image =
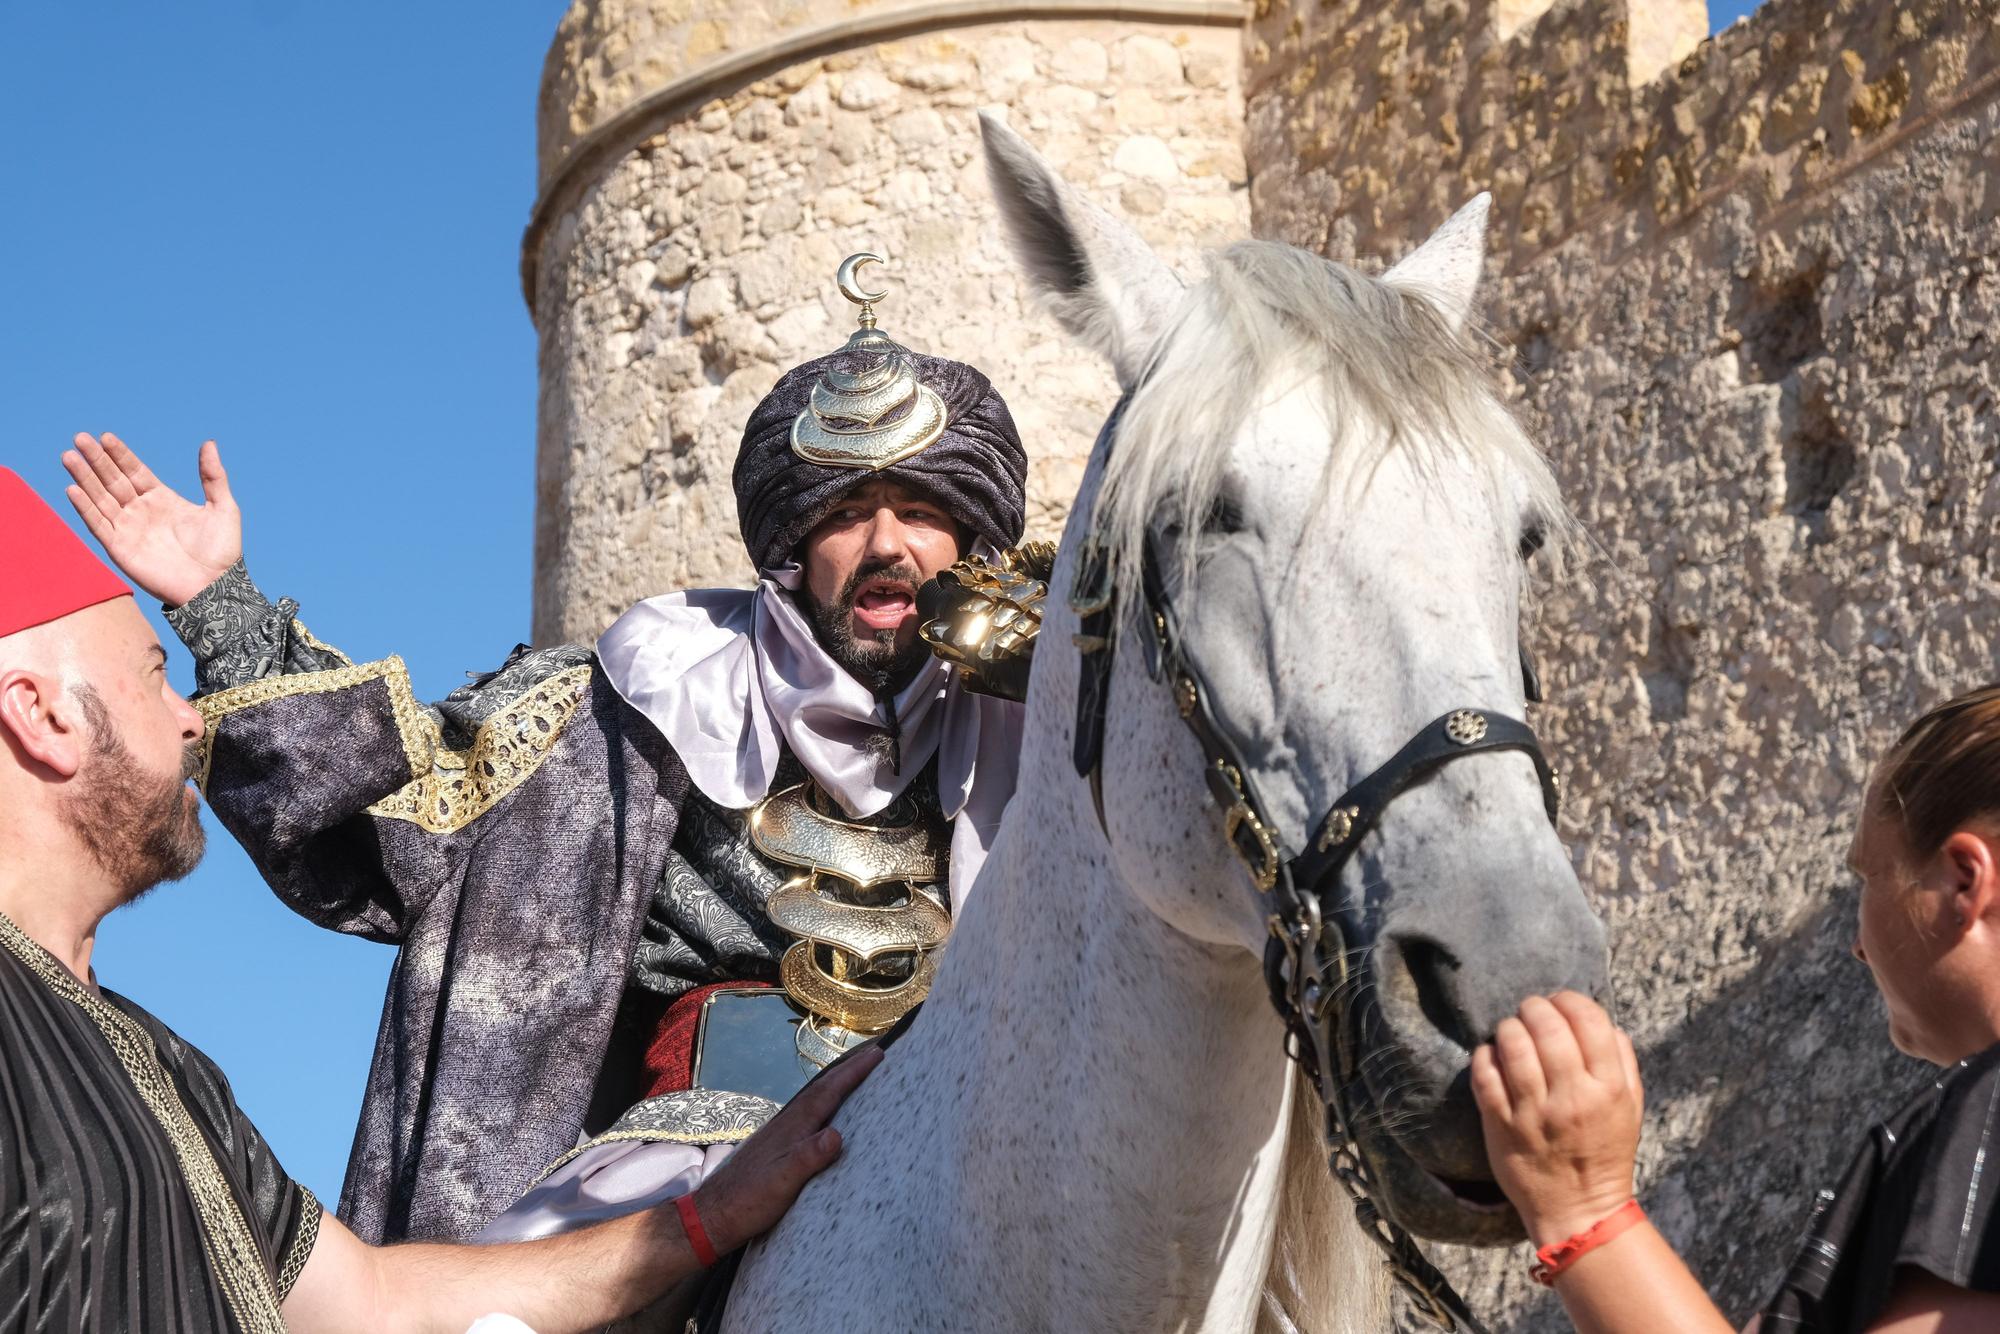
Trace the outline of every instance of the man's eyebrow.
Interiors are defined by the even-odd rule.
[[[156,642],[148,646],[151,653],[156,655],[156,665],[165,666],[168,662],[168,655],[163,646]]]

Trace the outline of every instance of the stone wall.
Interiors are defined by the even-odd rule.
[[[1777,1279],[1817,1186],[1829,1184],[1860,1128],[1915,1088],[1921,1070],[1893,1053],[1867,972],[1848,956],[1856,894],[1841,861],[1870,763],[1917,710],[1994,676],[2000,521],[1992,334],[2000,315],[2000,23],[1992,0],[1776,0],[1709,42],[1699,1],[1426,0],[1395,4],[1261,0],[1247,43],[1248,153],[1257,230],[1343,257],[1394,258],[1478,188],[1496,193],[1485,313],[1521,411],[1550,450],[1589,539],[1530,619],[1551,699],[1537,719],[1572,793],[1564,830],[1613,930],[1618,1000],[1640,1046],[1652,1105],[1643,1164],[1647,1205],[1732,1315],[1746,1315]],[[1567,1330],[1553,1302],[1526,1283],[1519,1254],[1450,1258],[1507,1330]]]
[[[1108,374],[1027,306],[988,197],[974,111],[997,106],[1064,171],[1135,222],[1172,260],[1192,268],[1201,249],[1248,233],[1238,30],[1187,0],[1158,7],[1183,21],[1124,23],[1067,16],[1059,0],[1033,20],[981,23],[979,7],[959,6],[960,25],[904,32],[894,6],[834,0],[756,0],[694,13],[683,0],[579,0],[564,20],[545,69],[540,125],[544,196],[524,247],[524,274],[541,341],[535,637],[540,642],[589,637],[636,599],[673,588],[747,582],[728,478],[742,422],[784,368],[836,348],[853,326],[853,309],[833,290],[833,270],[845,254],[873,248],[892,262],[867,274],[895,289],[878,311],[885,330],[915,349],[976,362],[1006,395],[1031,452],[1029,532],[1054,537],[1096,431],[1115,397]],[[868,44],[867,21],[892,36]]]

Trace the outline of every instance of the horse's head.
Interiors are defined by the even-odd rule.
[[[1106,553],[1118,614],[1101,778],[1101,814],[1116,874],[1177,930],[1208,946],[1265,952],[1275,902],[1225,840],[1212,777],[1218,746],[1237,759],[1263,831],[1229,823],[1253,864],[1263,837],[1280,862],[1339,844],[1341,802],[1415,738],[1429,737],[1437,759],[1399,775],[1412,780],[1357,823],[1349,854],[1320,886],[1345,912],[1347,970],[1337,981],[1347,1110],[1385,1212],[1415,1231],[1444,1240],[1494,1244],[1520,1234],[1491,1178],[1467,1081],[1468,1055],[1527,994],[1606,988],[1606,944],[1552,825],[1538,753],[1466,743],[1442,718],[1455,710],[1485,711],[1496,739],[1525,711],[1518,623],[1529,557],[1567,522],[1548,469],[1497,398],[1463,331],[1484,249],[1483,197],[1379,279],[1287,246],[1247,241],[1212,256],[1208,280],[1186,289],[1133,232],[1072,193],[1018,137],[989,119],[985,132],[996,197],[1030,281],[1066,327],[1109,357],[1128,400],[1098,444],[1056,575],[1059,595],[1074,587],[1086,534]],[[1152,609],[1165,605],[1173,622],[1167,665],[1148,679]],[[1076,618],[1056,610],[1043,653],[1065,651]],[[1197,694],[1215,740],[1197,738],[1185,711]],[[1037,688],[1073,678],[1037,669]]]

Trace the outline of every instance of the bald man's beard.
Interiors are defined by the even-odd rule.
[[[193,870],[205,852],[205,833],[200,823],[197,803],[190,801],[184,784],[199,771],[199,747],[192,742],[185,747],[180,772],[170,775],[147,773],[118,736],[100,696],[87,686],[74,690],[93,735],[91,749],[79,773],[65,789],[58,804],[65,821],[118,890],[120,904],[133,902],[161,883],[180,880]]]

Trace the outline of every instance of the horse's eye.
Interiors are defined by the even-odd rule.
[[[1546,538],[1545,528],[1537,523],[1529,525],[1523,532],[1518,542],[1518,555],[1523,562],[1528,561],[1544,546]]]
[[[1196,531],[1199,537],[1205,539],[1229,536],[1243,531],[1245,524],[1244,512],[1239,500],[1227,494],[1219,493],[1211,498],[1202,514],[1202,520]],[[1178,540],[1186,530],[1186,511],[1175,505],[1166,511],[1158,521],[1161,534],[1171,540]]]
[[[1244,526],[1244,515],[1240,503],[1231,496],[1219,494],[1210,501],[1204,519],[1203,530],[1208,533],[1226,535],[1241,532]]]

